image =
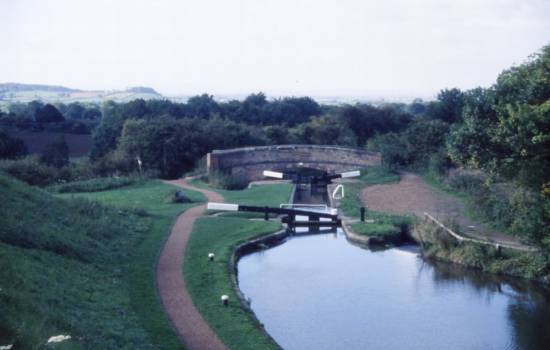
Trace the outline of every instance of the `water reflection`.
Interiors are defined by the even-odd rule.
[[[239,264],[240,289],[252,300],[252,308],[269,333],[286,349],[550,349],[550,295],[548,290],[522,280],[497,277],[446,264],[426,262],[419,258],[415,247],[410,246],[380,251],[370,251],[350,245],[340,233],[336,236],[330,234],[296,237],[277,247],[244,257]]]
[[[433,277],[436,285],[455,284],[462,284],[477,291],[479,295],[489,298],[495,294],[501,294],[508,297],[507,314],[513,333],[510,335],[512,339],[509,349],[550,349],[550,291],[542,286],[519,279],[507,277],[491,275],[443,263],[428,262],[433,268]]]

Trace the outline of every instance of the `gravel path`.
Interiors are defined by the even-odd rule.
[[[457,198],[433,189],[423,181],[420,176],[410,173],[402,173],[400,182],[388,184],[368,186],[361,191],[361,200],[369,209],[401,214],[413,214],[419,217],[423,217],[425,212],[429,213],[440,221],[453,220],[457,223],[467,235],[476,238],[514,246],[520,249],[528,249],[528,246],[523,244],[515,237],[493,230],[478,222],[474,222],[466,217],[464,204]]]
[[[205,209],[205,205],[200,205],[187,210],[178,217],[160,254],[156,268],[156,280],[157,290],[163,305],[165,312],[170,320],[177,334],[187,348],[191,350],[206,349],[210,350],[227,349],[206,323],[194,305],[187,290],[182,270],[186,246],[192,231],[192,227],[196,219],[202,215]],[[184,180],[172,180],[165,183],[201,192],[207,197],[208,201],[217,202],[223,202],[223,197],[212,191],[192,187]]]

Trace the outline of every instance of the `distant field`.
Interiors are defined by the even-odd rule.
[[[41,153],[45,146],[54,139],[59,136],[64,136],[69,148],[69,153],[70,157],[79,157],[87,155],[90,151],[93,143],[91,135],[71,134],[56,132],[39,132],[23,131],[21,132],[9,132],[10,136],[21,138],[25,142],[30,154],[36,154]]]

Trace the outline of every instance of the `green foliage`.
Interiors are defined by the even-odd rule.
[[[48,186],[47,190],[51,192],[58,193],[94,192],[110,190],[135,184],[145,181],[143,179],[136,177],[107,177],[105,178],[99,178],[87,180],[77,181],[54,185]]]
[[[233,247],[252,238],[275,232],[279,229],[279,224],[274,222],[253,221],[237,218],[214,217],[200,219],[195,223],[185,256],[184,273],[187,287],[193,299],[194,304],[225,345],[232,349],[278,349],[277,345],[265,334],[263,329],[250,313],[243,309],[239,303],[232,279],[233,271],[227,267],[233,253]],[[229,296],[229,307],[223,307],[220,301],[220,297],[223,293]],[[216,257],[215,261],[211,262],[206,257],[212,251]]]
[[[316,144],[354,146],[357,142],[352,130],[346,127],[337,117],[329,115],[314,118],[308,122],[298,126],[292,130],[291,137],[298,141],[295,143]]]
[[[503,248],[499,252],[495,247],[473,243],[460,243],[453,238],[437,225],[426,222],[415,225],[415,230],[420,233],[424,243],[422,254],[428,258],[441,259],[481,270],[489,273],[502,274],[533,279],[538,279],[547,281],[550,276],[550,260],[544,250],[533,252],[520,252]]]
[[[56,107],[50,104],[47,104],[37,110],[35,116],[35,120],[40,123],[44,123],[63,122],[65,119]]]
[[[428,105],[424,114],[427,118],[440,120],[447,123],[454,123],[460,121],[465,98],[464,94],[457,87],[452,89],[445,89],[440,91],[435,102],[431,103]]]
[[[528,62],[505,71],[499,76],[495,85],[489,89],[473,89],[467,96],[463,116],[464,123],[455,126],[447,143],[452,159],[460,164],[483,169],[491,174],[503,176],[539,191],[541,185],[547,182],[550,171],[550,69],[550,46],[546,46]]]
[[[32,185],[44,186],[56,182],[58,178],[59,170],[52,166],[47,165],[39,161],[38,157],[32,156],[17,160],[6,160],[0,161],[0,169],[4,172],[20,180]]]
[[[373,236],[382,236],[380,237],[389,236],[395,236],[399,237],[401,233],[400,228],[393,225],[394,224],[382,223],[370,223],[358,222],[360,223],[355,223],[351,225],[353,232],[360,235]]]
[[[231,190],[240,190],[246,188],[248,185],[248,181],[242,177],[224,173],[220,172],[210,172],[207,178],[208,184],[214,188],[218,189]]]
[[[448,124],[439,120],[429,120],[421,118],[411,123],[407,129],[399,134],[390,133],[379,137],[377,141],[382,156],[383,164],[391,169],[396,169],[407,166],[412,166],[418,168],[426,168],[430,162],[431,155],[439,152],[445,141],[445,138],[449,129]]]
[[[390,132],[397,132],[403,130],[411,121],[411,116],[394,108],[388,107],[384,107],[378,108],[370,105],[362,104],[358,104],[353,106],[349,105],[344,106],[337,111],[338,115],[338,119],[345,123],[346,127],[354,133],[357,145],[361,146],[365,145],[366,141],[376,134],[382,134]]]
[[[69,164],[69,149],[64,137],[59,137],[54,140],[45,146],[40,158],[41,162],[55,167],[60,168]]]
[[[469,211],[476,219],[487,222],[499,229],[523,238],[535,244],[540,244],[549,228],[548,212],[544,209],[548,202],[548,198],[541,194],[524,187],[505,182],[490,182],[485,174],[478,170],[452,170],[440,181],[443,189],[462,196],[466,202]]]
[[[0,130],[0,159],[14,159],[19,158],[26,155],[28,152],[27,148],[22,140],[17,138],[13,138],[8,135]]]

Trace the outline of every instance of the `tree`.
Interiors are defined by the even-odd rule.
[[[301,124],[292,130],[293,137],[296,143],[315,144],[337,145],[348,146],[352,146],[356,145],[356,138],[352,131],[348,128],[336,117],[332,115],[326,115],[320,117],[314,118],[307,123]]]
[[[40,158],[41,162],[46,164],[60,168],[69,164],[69,149],[64,137],[58,137],[53,141],[45,146]]]
[[[94,120],[100,119],[101,117],[101,111],[97,108],[87,108],[82,116],[83,119]]]
[[[61,113],[57,109],[57,108],[50,104],[46,104],[36,112],[35,119],[37,122],[44,123],[48,123],[61,122],[65,120],[65,119]]]
[[[187,102],[187,110],[188,116],[193,117],[207,118],[216,113],[219,113],[220,109],[217,103],[214,99],[212,95],[202,94],[203,95],[191,97]]]
[[[68,105],[67,108],[66,112],[63,114],[65,115],[67,119],[82,119],[85,112],[85,108],[79,103],[75,102]]]
[[[93,144],[90,156],[92,160],[96,160],[105,155],[110,151],[114,150],[117,145],[117,141],[120,136],[126,117],[122,114],[120,105],[112,101],[107,101],[103,103],[103,115],[98,126],[94,130],[92,134]]]
[[[455,88],[451,89],[447,89],[441,90],[437,97],[437,101],[428,104],[425,115],[429,118],[434,119],[438,119],[448,123],[452,123],[459,122],[461,119],[462,110],[464,103],[464,95],[459,89]]]
[[[12,159],[19,158],[28,154],[27,148],[22,140],[18,138],[13,138],[8,135],[0,130],[0,159]]]
[[[476,88],[465,93],[465,101],[462,113],[462,123],[454,125],[446,141],[447,148],[452,160],[462,166],[466,166],[474,168],[483,168],[490,172],[495,172],[496,162],[495,155],[502,151],[497,143],[495,142],[493,132],[498,126],[498,119],[494,104],[494,91],[491,89]]]

